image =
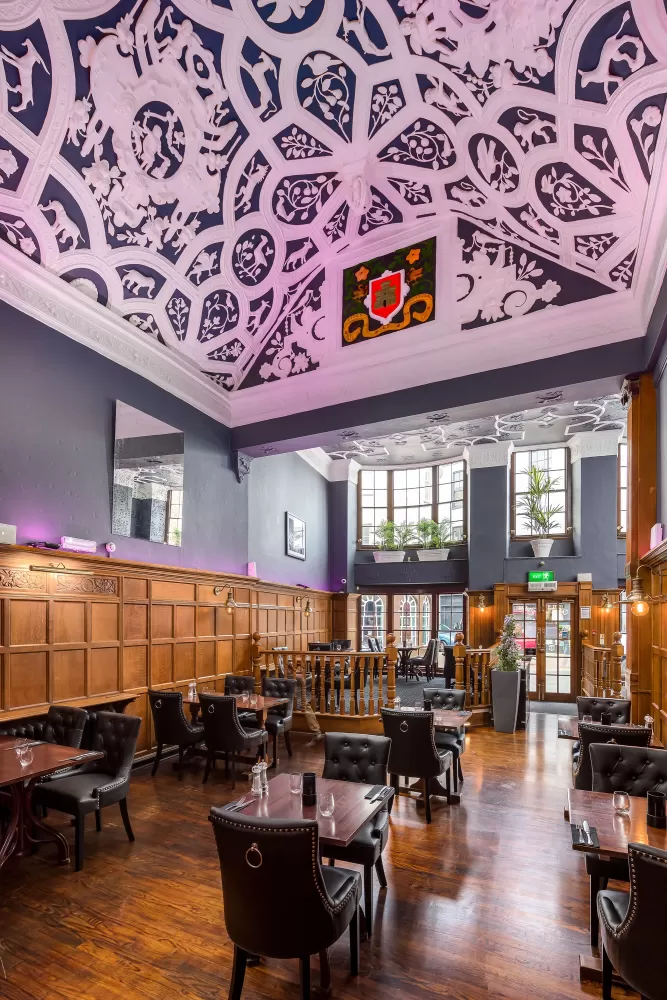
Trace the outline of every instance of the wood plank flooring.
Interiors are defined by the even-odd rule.
[[[469,735],[463,763],[466,778],[460,806],[434,804],[433,823],[428,828],[414,801],[402,795],[392,814],[390,839],[384,858],[389,888],[375,894],[375,931],[372,942],[362,942],[360,976],[350,980],[346,938],[332,949],[333,997],[372,1000],[415,1000],[426,996],[472,1000],[491,998],[555,1000],[601,995],[597,986],[578,983],[578,953],[587,949],[587,887],[583,858],[572,851],[563,812],[570,773],[570,742],[556,740],[556,716],[532,715],[528,734],[503,735],[479,728]],[[145,767],[134,775],[129,807],[137,842],[128,844],[116,806],[103,811],[103,832],[96,834],[92,816],[87,829],[85,870],[79,873],[50,864],[50,848],[6,867],[0,876],[0,997],[10,1000],[215,1000],[227,996],[232,950],[224,928],[218,862],[207,814],[210,806],[235,798],[245,789],[241,782],[234,793],[219,764],[206,787],[201,787],[201,764],[193,764],[180,782],[167,761],[153,780]],[[266,961],[247,972],[243,1000],[298,998],[298,962]],[[280,768],[321,770],[322,750],[295,736],[293,760],[282,759]],[[275,913],[276,921],[289,920],[289,872],[285,873],[284,900]],[[313,977],[317,983],[317,960],[313,958]]]

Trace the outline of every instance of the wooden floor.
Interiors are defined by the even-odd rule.
[[[390,840],[384,857],[389,889],[376,895],[376,925],[372,943],[362,942],[360,977],[348,978],[346,938],[332,949],[333,997],[387,1000],[430,997],[550,1000],[601,995],[597,987],[579,985],[577,954],[587,948],[587,888],[583,858],[572,852],[563,810],[569,779],[570,743],[556,739],[556,716],[532,715],[528,734],[500,735],[484,728],[471,732],[463,761],[466,779],[460,806],[435,805],[432,825],[427,827],[414,801],[402,796],[392,814]],[[13,1000],[212,1000],[227,996],[232,951],[224,927],[217,856],[207,815],[209,807],[232,798],[231,784],[218,772],[202,789],[200,768],[195,764],[180,783],[167,761],[153,780],[146,767],[135,774],[129,803],[137,842],[127,843],[116,806],[104,811],[104,830],[96,835],[92,818],[86,836],[87,863],[80,874],[53,866],[46,851],[6,867],[0,877],[0,997]],[[244,998],[298,998],[298,963],[269,961],[247,972]],[[294,738],[295,754],[286,769],[321,769],[322,751]],[[289,920],[289,872],[285,872],[284,905],[275,912],[275,920]]]

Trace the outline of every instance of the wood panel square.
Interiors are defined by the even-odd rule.
[[[128,706],[127,713],[142,718],[142,724],[139,731],[136,748],[137,753],[148,750],[151,746],[151,716],[149,707],[147,694],[144,693],[137,696],[136,700],[132,704]]]
[[[246,639],[237,639],[235,643],[235,654],[234,673],[249,674],[253,671],[251,670],[250,651],[250,638]]]
[[[286,611],[286,624],[285,628],[288,633],[294,633],[294,625],[295,615],[293,610]]]
[[[250,604],[251,598],[251,593],[249,589],[241,588],[237,587],[234,591],[234,598],[237,604]]]
[[[52,658],[53,671],[52,680],[52,701],[64,701],[85,697],[85,652],[82,648],[75,650],[54,651]]]
[[[169,683],[173,681],[172,672],[172,644],[153,644],[151,647],[151,675],[150,682],[151,686]]]
[[[277,621],[278,621],[277,611],[273,610],[268,610],[267,632],[270,634],[275,634],[278,629]]]
[[[191,637],[195,635],[195,608],[191,606],[177,605],[174,610],[174,634],[176,638]]]
[[[152,623],[152,636],[155,638],[173,638],[173,605],[160,605],[154,604],[151,609]]]
[[[197,645],[197,677],[207,677],[215,674],[215,642],[199,642]]]
[[[206,606],[197,608],[197,636],[215,636],[215,608]]]
[[[276,630],[281,633],[284,633],[286,630],[286,611],[282,609],[278,611],[277,618],[277,626]]]
[[[216,609],[216,635],[221,636],[232,636],[234,633],[234,627],[235,615],[239,610],[231,614],[224,608],[220,607]]]
[[[293,601],[294,599],[292,594],[278,594],[278,603],[280,607],[285,608],[293,608]]]
[[[10,606],[11,625],[10,630],[10,641],[12,645],[30,645],[45,644],[47,640],[47,602],[13,599]]]
[[[123,652],[123,684],[124,690],[147,686],[148,682],[147,671],[147,658],[148,648],[145,646],[125,646]]]
[[[126,604],[123,609],[124,627],[124,636],[125,640],[144,639],[148,638],[148,606],[140,604]]]
[[[93,695],[119,691],[119,647],[110,648],[94,648],[90,650],[90,692]]]
[[[114,603],[108,603],[94,602],[91,607],[91,637],[93,642],[117,641],[119,638],[119,629],[118,625],[119,611],[119,606]]]
[[[182,583],[166,581],[153,580],[151,587],[151,597],[153,601],[184,601],[193,602],[195,599],[195,585],[188,583]]]
[[[123,594],[124,600],[146,600],[148,593],[148,581],[145,579],[137,579],[130,577],[124,577],[123,588]]]
[[[218,653],[217,674],[223,674],[230,673],[234,671],[233,648],[233,640],[224,640],[218,642]]]
[[[266,606],[276,606],[278,602],[277,601],[277,594],[269,592],[261,592],[261,590],[258,594],[258,604]]]
[[[268,629],[268,611],[264,608],[259,608],[257,611],[257,631],[263,635],[267,633]],[[237,628],[237,634],[242,634],[249,631],[249,629],[245,629]]]
[[[191,679],[195,677],[196,648],[196,643],[175,643],[173,649],[174,681],[181,681]]]
[[[44,704],[48,702],[47,691],[47,652],[27,652],[25,653],[12,653],[9,657],[9,701],[8,708],[12,709]]]
[[[54,602],[53,608],[54,622],[54,643],[66,643],[85,642],[85,604],[81,602]]]

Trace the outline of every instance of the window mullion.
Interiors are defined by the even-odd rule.
[[[387,519],[390,523],[394,521],[394,500],[393,477],[393,471],[389,470],[387,474]]]

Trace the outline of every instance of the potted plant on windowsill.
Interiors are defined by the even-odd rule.
[[[416,531],[417,539],[420,546],[417,550],[419,561],[443,561],[447,559],[449,554],[448,543],[452,542],[451,527],[450,522],[444,521],[438,523],[430,519],[423,519],[417,524]]]
[[[563,513],[563,506],[550,504],[550,493],[558,488],[561,482],[556,478],[551,478],[546,470],[534,467],[529,470],[528,491],[517,500],[516,511],[529,525],[533,536],[530,540],[535,558],[544,558],[549,556],[554,540],[548,536],[559,526],[555,516]]]
[[[491,681],[494,727],[497,732],[513,733],[516,728],[521,679],[520,664],[523,655],[515,639],[517,628],[513,615],[507,615],[504,620],[500,642],[497,648],[495,662],[491,671]]]
[[[408,524],[396,524],[390,521],[381,521],[374,530],[378,549],[373,552],[375,561],[379,563],[398,563],[403,562],[405,555],[405,546],[414,541],[415,531],[414,525]]]

